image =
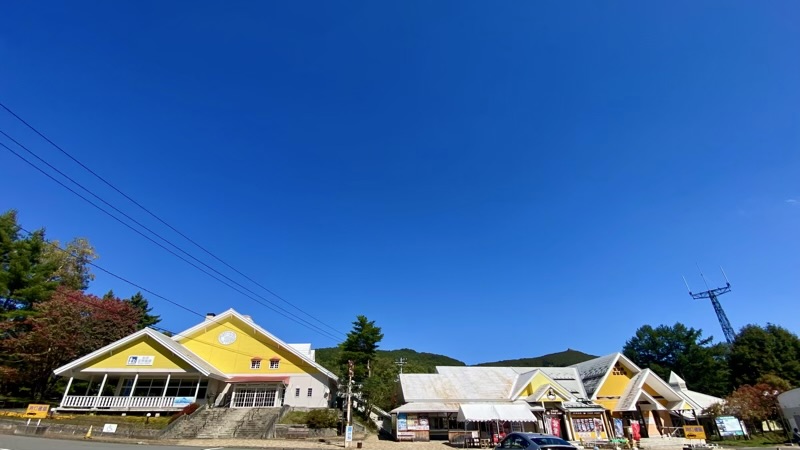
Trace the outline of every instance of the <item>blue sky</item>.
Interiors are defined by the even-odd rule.
[[[796,2],[179,2],[116,2],[6,3],[0,16],[0,100],[114,185],[226,261],[314,317],[345,334],[359,313],[384,328],[383,349],[407,348],[449,355],[469,363],[533,356],[572,348],[599,355],[617,351],[640,325],[682,322],[721,339],[722,333],[710,304],[689,299],[680,276],[686,275],[694,291],[703,288],[696,263],[716,286],[724,283],[717,266],[724,266],[734,290],[720,299],[734,327],[771,322],[799,331],[800,265],[800,5]],[[284,317],[218,283],[120,225],[0,148],[0,209],[16,208],[25,228],[45,227],[50,238],[88,237],[101,255],[100,265],[200,313],[236,308],[285,340],[328,347],[337,341]],[[272,302],[291,308],[228,270],[140,211],[0,110],[0,128],[127,213]],[[178,331],[197,323],[198,317],[148,295],[165,328]],[[100,273],[89,290],[130,296],[136,289]]]

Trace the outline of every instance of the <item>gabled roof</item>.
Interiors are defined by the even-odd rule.
[[[715,404],[723,402],[723,399],[718,397],[712,396],[688,389],[686,382],[679,376],[673,372],[670,372],[669,383],[673,390],[680,394],[693,409],[698,410],[704,410]]]
[[[572,400],[581,397],[562,384],[563,379],[578,384],[577,372],[572,369],[542,368],[484,367],[445,366],[436,366],[437,374],[401,374],[400,379],[404,401],[409,402],[462,401],[509,401],[515,399],[536,375],[540,374],[548,380],[548,386],[552,386],[561,397]],[[554,369],[550,373],[561,374],[562,381],[554,379],[544,369]],[[575,389],[581,394],[583,389]],[[563,374],[572,374],[570,377]]]
[[[509,397],[513,398],[517,397],[524,388],[528,386],[531,381],[539,372],[539,371],[535,369],[525,373],[518,374],[516,379],[511,389]]]
[[[641,372],[641,369],[629,359],[621,353],[617,352],[604,356],[570,366],[576,368],[580,374],[586,393],[590,399],[596,399],[597,392],[607,378],[614,365],[619,362],[628,368],[635,374]]]
[[[558,395],[566,400],[573,400],[575,399],[571,393],[539,368],[537,368],[529,372],[521,374],[519,374],[510,394],[509,398],[515,399],[520,395],[522,390],[529,385],[533,378],[540,374],[547,380],[547,383],[540,386],[529,398],[534,399],[531,401],[540,401],[540,397],[551,387],[556,391]]]
[[[280,347],[285,349],[318,370],[332,380],[338,381],[338,377],[317,362],[310,356],[309,352],[304,352],[295,347],[297,344],[290,345],[284,342],[261,327],[250,318],[243,315],[231,308],[224,312],[194,326],[172,337],[176,342],[180,342],[189,336],[204,329],[211,322],[217,323],[229,317],[234,317],[251,327],[258,333],[270,340],[274,342]]]
[[[572,401],[576,400],[573,396],[557,383],[553,382],[544,384],[538,387],[532,394],[525,398],[525,401],[531,403],[544,401],[544,397],[551,388],[556,392],[553,392],[563,399],[563,401]]]
[[[134,341],[145,336],[153,339],[205,376],[211,376],[220,379],[227,378],[221,372],[185,347],[159,332],[150,328],[145,328],[126,337],[112,343],[54,370],[55,375],[61,375],[84,364],[104,355],[108,352]]]
[[[533,370],[538,370],[542,372],[572,394],[572,396],[578,399],[584,398],[588,398],[578,371],[575,367],[513,367],[511,369],[519,373],[523,373]]]
[[[683,403],[684,398],[656,374],[649,369],[644,369],[633,377],[628,384],[617,406],[616,410],[621,411],[630,411],[635,409],[636,402],[642,397],[654,405],[658,409],[667,409],[651,395],[644,390],[645,384],[649,386],[663,397],[668,402],[670,402],[670,409],[679,409]]]
[[[484,367],[436,366],[437,374],[401,374],[401,384],[405,401],[409,402],[428,401],[455,401],[464,400],[487,401],[508,400],[517,374],[507,368],[499,367]]]

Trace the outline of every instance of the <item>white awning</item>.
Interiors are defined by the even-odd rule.
[[[536,420],[527,405],[519,404],[511,404],[507,403],[503,404],[491,403],[468,403],[460,405],[457,417],[459,421],[472,422],[497,421],[522,422],[535,422]]]
[[[423,412],[457,412],[459,404],[455,403],[444,403],[422,402],[412,402],[401,406],[391,411],[393,413]]]

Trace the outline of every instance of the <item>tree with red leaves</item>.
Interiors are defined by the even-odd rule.
[[[78,291],[69,290],[63,287],[57,289],[50,299],[35,305],[34,312],[22,321],[0,323],[0,334],[6,337],[0,341],[0,351],[7,355],[5,367],[1,368],[6,390],[12,390],[38,400],[51,395],[56,382],[53,372],[56,368],[130,334],[136,331],[141,313],[128,302],[115,298],[101,298]]]
[[[761,422],[780,419],[777,395],[791,388],[788,382],[774,375],[768,375],[760,377],[755,385],[746,384],[741,386],[728,396],[722,404],[715,405],[705,412],[712,415],[733,415],[749,423],[752,429],[760,429]]]

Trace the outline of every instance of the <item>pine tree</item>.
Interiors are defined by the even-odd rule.
[[[133,307],[140,312],[140,319],[138,323],[138,329],[140,329],[153,326],[161,321],[160,316],[149,314],[152,310],[146,298],[142,294],[141,292],[138,292],[129,299],[125,300],[127,302]]]

